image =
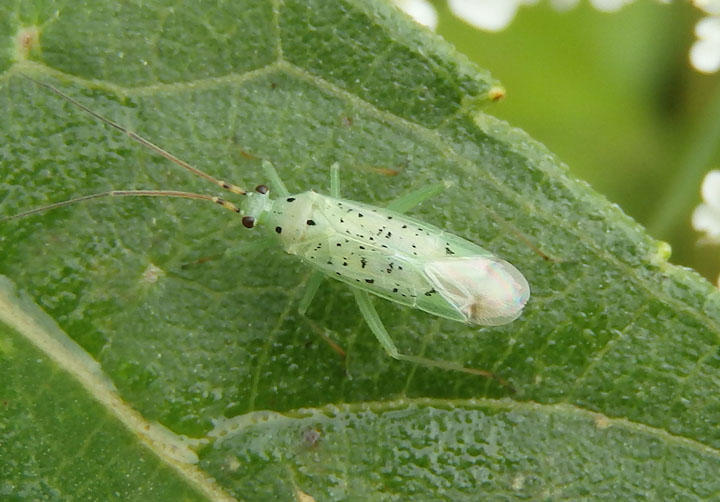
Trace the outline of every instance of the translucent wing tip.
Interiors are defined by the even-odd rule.
[[[529,298],[530,290],[527,280],[512,264],[494,257],[479,256],[467,257],[447,258],[430,262],[425,267],[426,273],[441,295],[464,315],[468,324],[496,326],[506,324],[518,318]]]

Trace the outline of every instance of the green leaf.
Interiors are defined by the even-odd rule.
[[[399,362],[388,357],[365,326],[345,285],[327,280],[304,317],[296,309],[311,271],[280,250],[261,251],[257,236],[231,214],[204,203],[175,199],[109,200],[86,203],[0,224],[0,289],[0,446],[0,496],[11,499],[292,500],[308,495],[318,500],[532,498],[708,498],[718,494],[720,363],[718,348],[720,295],[694,273],[667,264],[667,247],[647,237],[639,226],[583,184],[569,178],[563,165],[534,140],[478,109],[498,93],[498,84],[445,44],[378,0],[245,2],[52,4],[18,1],[0,5],[0,68],[0,216],[106,189],[172,189],[215,194],[216,188],[154,155],[19,75],[46,81],[213,175],[250,188],[264,181],[259,159],[270,159],[292,191],[328,191],[330,164],[340,162],[344,197],[381,206],[411,190],[441,180],[455,185],[411,214],[478,243],[516,265],[528,279],[533,293],[521,319],[500,328],[471,328],[379,300],[374,304],[401,351],[490,370],[513,384],[514,392],[492,380]],[[532,247],[553,258],[546,262]]]

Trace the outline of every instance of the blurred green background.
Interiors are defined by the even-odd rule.
[[[700,202],[699,186],[706,171],[720,167],[720,74],[702,75],[689,65],[688,52],[694,40],[694,24],[704,14],[688,2],[678,0],[668,5],[652,0],[639,0],[613,13],[599,12],[583,0],[578,7],[562,13],[552,8],[547,0],[535,6],[522,6],[510,26],[496,34],[478,30],[451,15],[444,0],[433,2],[439,13],[438,33],[501,81],[508,92],[504,100],[489,107],[488,112],[522,128],[566,162],[575,176],[584,180],[641,223],[653,237],[669,242],[673,248],[672,262],[693,267],[714,282],[720,271],[720,246],[696,245],[699,235],[690,225],[692,210]]]

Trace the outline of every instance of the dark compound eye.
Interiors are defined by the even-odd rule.
[[[268,193],[269,189],[266,185],[259,185],[255,187],[255,191],[261,194],[265,194]]]
[[[244,216],[241,221],[242,221],[243,226],[247,228],[253,228],[255,224],[255,218],[251,216]]]

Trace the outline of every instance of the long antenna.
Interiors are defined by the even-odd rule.
[[[36,84],[49,90],[87,113],[98,120],[111,127],[125,134],[133,140],[192,173],[206,179],[227,190],[235,194],[246,195],[246,191],[237,186],[218,179],[191,165],[167,151],[134,132],[106,117],[96,112],[77,100],[71,97],[52,85],[34,79],[26,75],[20,74],[25,78]]]
[[[206,200],[217,204],[236,213],[240,213],[240,209],[233,204],[219,197],[212,196],[188,192],[159,190],[113,190],[79,197],[47,205],[9,216],[0,217],[0,223],[19,218],[73,204],[79,202],[106,197],[140,196],[153,197],[173,197]]]

